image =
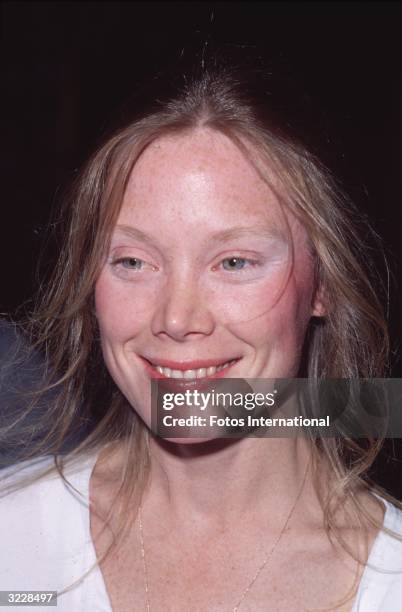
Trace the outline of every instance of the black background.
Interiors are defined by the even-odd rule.
[[[46,229],[63,192],[106,128],[114,112],[136,88],[143,77],[154,72],[192,46],[210,41],[240,45],[258,45],[267,57],[280,58],[289,64],[318,103],[331,117],[333,141],[337,148],[333,169],[354,201],[370,218],[375,229],[382,238],[395,281],[391,288],[391,328],[394,352],[394,376],[402,376],[401,362],[398,357],[401,336],[399,280],[402,261],[401,218],[402,198],[401,177],[402,97],[401,73],[402,61],[402,8],[398,3],[376,2],[68,2],[7,2],[2,4],[3,22],[2,46],[3,160],[1,222],[1,277],[0,312],[10,314],[31,296],[40,279],[36,271],[39,254],[43,252]],[[397,468],[383,457],[379,468],[381,480],[402,498],[402,486],[397,478]]]

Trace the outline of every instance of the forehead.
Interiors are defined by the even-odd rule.
[[[200,127],[184,133],[160,137],[149,145],[140,157],[135,166],[132,175],[133,182],[140,185],[142,179],[148,179],[150,171],[153,177],[155,169],[161,174],[167,174],[177,171],[200,175],[204,173],[217,173],[222,182],[246,183],[249,187],[249,182],[254,183],[257,191],[263,186],[256,182],[256,171],[233,141],[223,133],[207,128]]]
[[[182,226],[187,224],[193,228],[195,224],[218,231],[230,226],[264,224],[275,232],[283,232],[285,227],[292,226],[292,231],[298,231],[299,224],[294,217],[278,200],[279,180],[268,166],[269,183],[261,177],[251,162],[234,142],[227,136],[210,128],[200,127],[185,133],[160,137],[148,146],[138,159],[129,178],[118,223],[147,225],[152,220],[158,219],[158,224],[165,227],[173,222]]]

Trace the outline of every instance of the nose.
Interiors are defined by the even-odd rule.
[[[185,275],[180,278],[170,279],[161,290],[158,301],[152,320],[152,332],[156,335],[164,335],[181,342],[201,336],[211,335],[215,325],[213,315],[207,307],[207,296],[200,286],[198,280]]]

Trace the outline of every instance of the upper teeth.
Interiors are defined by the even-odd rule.
[[[193,378],[200,378],[213,375],[232,364],[236,361],[233,360],[218,366],[211,366],[207,368],[203,368],[188,370],[176,370],[156,365],[154,366],[158,372],[169,378],[184,378],[188,379]]]

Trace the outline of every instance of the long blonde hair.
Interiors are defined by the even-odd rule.
[[[317,281],[331,304],[328,315],[319,322],[312,320],[307,334],[302,375],[314,378],[353,378],[384,377],[388,371],[388,334],[381,301],[368,264],[368,253],[357,228],[364,222],[324,165],[298,140],[289,136],[270,116],[270,98],[266,95],[258,100],[248,85],[257,76],[235,67],[215,66],[211,68],[202,67],[198,74],[186,75],[175,92],[162,101],[155,96],[153,105],[108,139],[91,158],[76,183],[67,204],[67,226],[64,243],[54,274],[42,289],[28,327],[30,343],[44,354],[47,363],[43,393],[51,387],[57,390],[53,402],[43,410],[43,422],[49,424],[47,434],[26,453],[25,460],[46,454],[55,455],[55,467],[63,478],[63,445],[73,429],[87,420],[96,419],[94,429],[68,456],[78,460],[87,453],[120,443],[125,448],[125,463],[115,502],[122,507],[121,516],[128,516],[127,508],[137,508],[146,483],[149,469],[148,431],[109,376],[102,359],[93,302],[94,287],[108,248],[110,236],[118,215],[131,170],[144,149],[159,137],[187,132],[201,126],[222,132],[243,149],[264,176],[264,159],[268,161],[287,196],[285,203],[300,220],[307,230],[315,256]],[[356,516],[363,526],[363,517],[381,528],[364,510],[355,493],[369,486],[397,505],[398,501],[368,480],[367,473],[381,447],[381,439],[360,441],[344,438],[312,439],[313,456],[317,470],[323,455],[332,468],[333,478],[328,496],[323,501],[326,533],[338,536],[334,518],[336,510],[345,499],[353,500]],[[28,409],[33,411],[38,401],[36,396]],[[123,520],[115,545],[124,531]]]

